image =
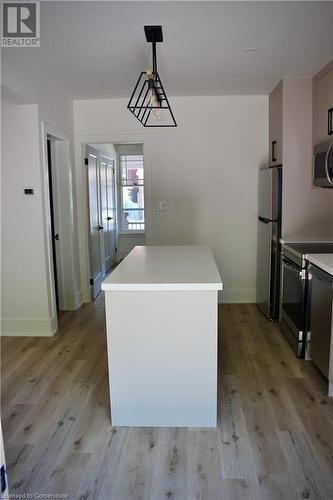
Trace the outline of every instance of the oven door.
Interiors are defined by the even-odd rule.
[[[306,324],[306,306],[305,302],[306,298],[306,272],[285,257],[283,257],[282,262],[283,267],[282,272],[283,279],[281,309],[281,324],[282,330],[298,357],[304,357]]]

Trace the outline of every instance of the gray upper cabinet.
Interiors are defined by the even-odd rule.
[[[283,119],[282,115],[283,103],[283,86],[282,81],[274,88],[269,97],[269,165],[274,166],[278,165],[282,163],[282,125]]]
[[[313,90],[313,144],[317,144],[329,140],[333,140],[333,60],[314,77]]]

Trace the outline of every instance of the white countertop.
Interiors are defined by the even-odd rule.
[[[333,276],[333,254],[308,254],[306,258],[310,262],[323,270]]]
[[[209,247],[205,246],[136,246],[105,280],[102,284],[102,289],[106,291],[115,290],[223,290],[223,285],[213,255]]]

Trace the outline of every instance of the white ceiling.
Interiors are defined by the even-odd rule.
[[[150,59],[150,46],[146,43],[143,26],[147,24],[159,24],[163,25],[164,43],[158,45],[159,72],[167,92],[170,96],[183,95],[259,94],[269,92],[282,77],[313,75],[333,57],[333,2],[193,2],[172,2],[54,1],[41,1],[41,48],[3,48],[4,83],[6,86],[6,75],[18,68],[33,78],[42,79],[44,74],[63,87],[71,97],[80,98],[125,97],[130,95],[140,71],[148,67]],[[247,48],[257,48],[257,52],[243,52]]]

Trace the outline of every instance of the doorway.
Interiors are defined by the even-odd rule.
[[[70,140],[68,135],[65,131],[46,122],[42,122],[43,179],[45,226],[46,257],[48,289],[48,302],[54,330],[57,331],[57,321],[60,311],[76,310],[82,302],[82,295],[79,288],[79,272],[76,254],[76,233],[74,223],[74,205],[73,170],[70,153]]]
[[[79,266],[80,282],[83,302],[87,303],[92,300],[90,241],[89,189],[88,168],[87,168],[89,160],[87,150],[88,146],[96,150],[93,155],[97,156],[96,151],[105,155],[114,161],[115,171],[116,217],[116,264],[126,257],[131,250],[136,246],[151,245],[153,241],[153,226],[152,222],[153,216],[152,184],[151,167],[151,149],[149,136],[137,134],[116,134],[112,135],[78,135],[75,142],[77,165],[75,182],[77,189],[77,223],[79,258],[77,262]],[[140,211],[137,216],[142,213],[140,208],[144,208],[144,229],[137,229],[132,224],[126,227],[126,220],[130,223],[142,222],[142,220],[135,220],[127,215],[127,207],[122,211],[122,203],[127,199],[125,186],[121,186],[121,159],[127,161],[131,158],[121,158],[122,155],[140,155],[143,164],[144,182],[143,207],[138,206],[141,199],[138,190],[136,189],[138,196],[133,192],[135,207]],[[122,179],[124,185],[127,180]],[[126,195],[122,200],[122,194]],[[124,168],[125,172],[130,170]]]

